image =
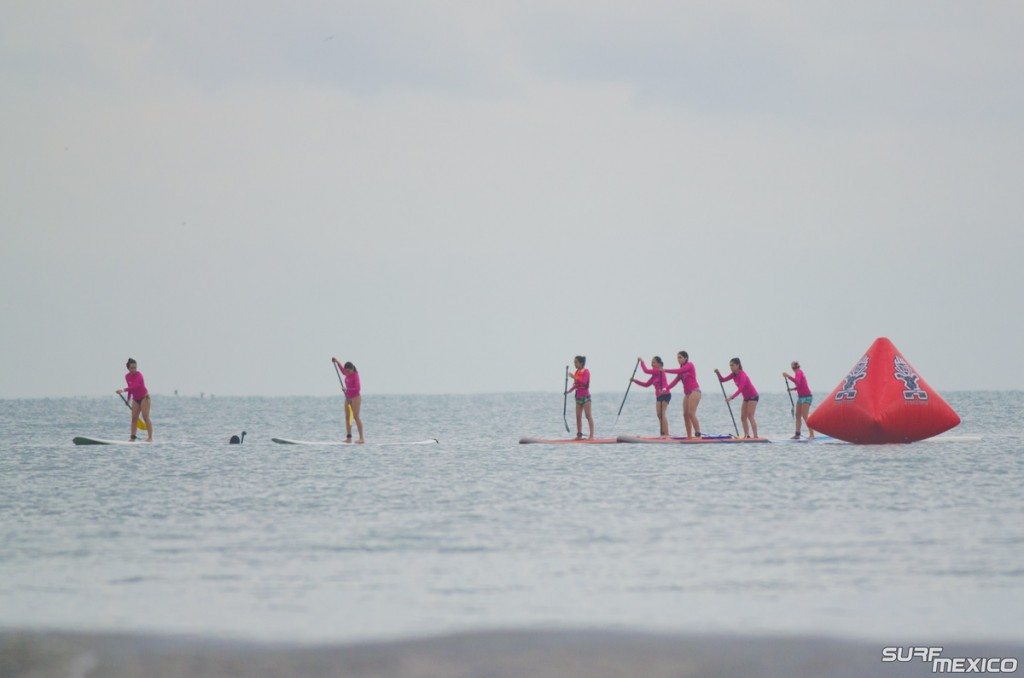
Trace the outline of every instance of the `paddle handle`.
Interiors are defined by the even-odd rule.
[[[614,428],[624,407],[627,397],[640,364],[640,360],[638,359],[635,364],[634,369],[627,385],[627,388],[616,417]]]
[[[566,432],[570,434],[570,429],[567,418],[567,401],[568,391],[569,369],[568,365],[565,366],[565,377],[563,391],[563,420]]]
[[[332,357],[332,365],[334,366],[336,375],[338,378],[341,389],[346,398],[348,397],[347,391],[345,387],[340,368],[337,362]],[[354,413],[351,406],[346,405],[346,416],[350,426],[354,421]]]
[[[789,379],[783,376],[789,398],[791,402],[791,416],[796,418],[795,409],[795,405],[792,394],[792,390],[790,386]]]
[[[335,369],[335,373],[339,381],[339,384],[343,393],[347,397],[347,390],[346,390],[340,367],[336,361],[332,358],[331,362]]]
[[[731,406],[731,402],[728,397],[725,390],[724,383],[719,378],[719,383],[732,420],[737,437],[739,437],[739,433],[738,428]],[[718,378],[718,374],[716,371],[716,378]]]

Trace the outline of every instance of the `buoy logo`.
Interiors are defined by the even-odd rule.
[[[854,400],[857,394],[857,383],[866,377],[869,358],[866,353],[855,365],[846,377],[842,386],[835,395],[835,401]]]
[[[919,400],[928,401],[928,393],[919,387],[918,382],[920,378],[909,364],[897,354],[894,358],[894,374],[895,378],[903,382],[905,386],[903,393],[904,399],[908,401]]]

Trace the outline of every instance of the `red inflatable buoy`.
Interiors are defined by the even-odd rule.
[[[814,430],[848,442],[863,444],[908,443],[935,436],[958,425],[961,419],[944,399],[931,389],[888,338],[882,337],[876,340],[843,380],[809,418],[809,424]]]

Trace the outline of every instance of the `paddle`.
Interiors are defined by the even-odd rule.
[[[137,423],[137,428],[140,430],[146,431],[147,427],[145,423],[140,417]],[[127,400],[122,393],[117,393],[127,407],[131,410],[131,406]]]
[[[617,425],[618,420],[624,407],[630,389],[640,364],[640,358],[636,362],[633,372],[628,383],[626,391],[616,417],[615,423],[613,425],[613,431]]]
[[[734,425],[734,429],[738,438],[739,436],[738,427],[735,420],[731,407],[731,403],[726,393],[724,386],[724,382],[719,379],[720,386],[725,400],[730,413],[730,416]],[[716,375],[721,375],[716,368]]]
[[[790,386],[788,378],[787,379],[784,374],[783,376],[789,398],[791,402],[791,415],[796,419],[795,410],[795,405],[792,394],[792,390]]]
[[[332,359],[332,364],[335,368],[336,375],[338,378],[342,391],[346,398],[348,397],[341,371],[339,364]],[[349,426],[354,422],[354,415],[351,406],[346,405],[346,411],[348,418]]]
[[[563,420],[567,434],[570,433],[570,428],[567,419],[567,401],[568,389],[569,369],[568,364],[565,368],[565,378],[563,390]]]

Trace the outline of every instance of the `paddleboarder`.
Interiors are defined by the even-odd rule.
[[[151,398],[146,387],[143,375],[137,368],[137,363],[135,359],[129,358],[126,363],[127,373],[125,377],[127,387],[123,389],[116,389],[118,395],[127,393],[131,410],[131,424],[130,441],[137,441],[137,431],[139,427],[140,414],[143,420],[147,434],[147,442],[153,442],[153,428],[150,417]]]
[[[335,357],[331,357],[334,363],[340,371],[344,378],[345,407],[343,417],[345,421],[346,435],[345,442],[352,443],[352,420],[356,423],[359,436],[357,443],[361,444],[365,442],[363,424],[360,417],[361,397],[361,384],[359,374],[353,362],[341,362]],[[352,417],[347,416],[351,410]]]
[[[696,411],[701,399],[701,392],[696,376],[696,370],[694,364],[689,361],[688,352],[684,350],[677,353],[679,368],[666,368],[664,373],[677,375],[673,381],[666,386],[669,391],[677,384],[682,382],[684,391],[683,406],[683,414],[687,437],[701,438],[700,425],[696,415]]]
[[[642,358],[638,357],[638,361],[643,372],[652,376],[645,383],[635,378],[631,381],[639,386],[647,387],[654,386],[656,399],[656,411],[659,422],[660,435],[664,437],[669,436],[669,430],[667,414],[667,409],[671,398],[671,394],[667,387],[667,380],[665,374],[663,361],[660,356],[653,356],[650,369],[644,362]]]
[[[745,438],[751,437],[751,430],[754,438],[758,437],[757,423],[755,417],[755,413],[759,398],[759,394],[743,369],[741,361],[737,356],[730,360],[729,365],[731,373],[724,378],[716,367],[715,372],[720,382],[734,381],[738,389],[733,395],[728,397],[727,400],[733,400],[740,395],[743,394],[743,404],[741,410],[741,420]]]
[[[592,415],[592,405],[590,391],[590,371],[585,368],[586,362],[586,357],[578,354],[574,359],[573,385],[568,389],[567,393],[574,393],[576,408],[577,439],[582,439],[582,417],[585,413],[588,424],[589,439],[594,439],[594,423]]]
[[[814,439],[814,432],[808,421],[809,411],[813,400],[813,396],[805,375],[798,361],[792,361],[791,368],[795,371],[792,375],[786,372],[782,373],[785,379],[794,383],[796,387],[797,397],[797,402],[795,406],[795,433],[792,439],[796,440],[800,439],[802,423],[807,423],[808,439]]]

